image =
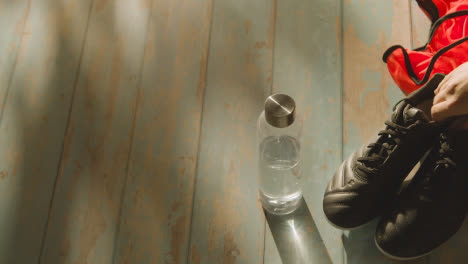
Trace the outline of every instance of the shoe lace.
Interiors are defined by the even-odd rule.
[[[372,143],[367,146],[368,149],[370,149],[365,156],[358,158],[357,168],[362,171],[369,174],[377,173],[382,163],[388,156],[393,150],[395,146],[399,144],[403,136],[406,135],[409,129],[407,127],[401,126],[395,123],[390,120],[385,121],[386,128],[378,133],[379,139],[376,143]]]
[[[432,170],[428,171],[426,174],[422,185],[424,190],[426,191],[425,194],[422,194],[424,199],[430,201],[430,195],[432,192],[433,188],[436,184],[441,176],[446,175],[447,170],[452,170],[456,168],[456,164],[451,157],[454,151],[451,147],[446,136],[443,132],[440,137],[440,144],[438,156],[436,161]]]

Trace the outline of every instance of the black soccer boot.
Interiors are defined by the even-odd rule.
[[[429,253],[453,236],[461,228],[468,210],[468,131],[442,133],[438,144],[434,146],[407,188],[403,190],[390,211],[383,216],[378,224],[375,236],[376,246],[386,255],[397,260],[408,260],[420,257]]]
[[[437,73],[427,84],[411,94],[396,105],[390,119],[385,122],[386,126],[384,130],[380,131],[376,140],[372,143],[364,146],[349,157],[338,169],[326,188],[323,203],[323,210],[330,223],[338,228],[349,229],[360,226],[379,216],[385,207],[394,197],[402,182],[417,162],[434,143],[438,136],[447,126],[446,122],[442,123],[435,122],[430,119],[430,109],[434,95],[434,91],[445,76]]]

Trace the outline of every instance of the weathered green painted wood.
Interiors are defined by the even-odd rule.
[[[30,1],[26,0],[21,0],[19,1],[11,1],[0,6],[0,23],[2,30],[2,34],[0,34],[0,113],[0,121],[2,115],[4,104],[7,94],[8,89],[14,69],[19,46],[21,39],[24,34],[24,26],[30,10]]]
[[[281,258],[281,256],[277,246],[276,245],[274,241],[274,236],[273,238],[272,232],[268,224],[269,223],[266,223],[265,234],[265,239],[264,262],[262,263],[269,264],[284,264]]]
[[[428,256],[428,263],[434,264],[445,263],[463,263],[467,262],[468,256],[467,246],[468,244],[468,217],[460,231],[448,241]],[[416,1],[412,1],[411,11],[412,19],[412,36],[414,49],[427,43],[431,23],[430,21],[417,5]]]
[[[111,263],[112,259],[123,189],[127,172],[127,162],[132,140],[133,120],[135,115],[137,94],[144,51],[144,45],[151,5],[145,2],[121,0],[94,0],[78,79],[65,141],[64,148],[41,261],[43,263]]]
[[[305,233],[300,235],[310,239],[321,236],[330,256],[322,255],[323,243],[310,243],[313,248],[306,249],[307,253],[298,263],[342,263],[343,257],[341,239],[342,232],[330,226],[323,213],[322,204],[323,194],[329,179],[341,162],[342,134],[341,75],[341,5],[340,1],[321,0],[313,1],[293,0],[291,1],[278,1],[275,40],[273,87],[273,93],[285,93],[291,95],[296,100],[298,111],[304,118],[303,145],[303,176],[301,180],[305,199],[315,224],[304,229]],[[267,234],[265,244],[265,263],[279,262],[274,258],[284,252],[276,253],[278,249],[270,234]],[[297,240],[297,248],[305,247]],[[281,257],[287,260],[287,255]],[[316,256],[321,256],[320,262]]]
[[[392,80],[384,63],[381,58],[384,51],[393,44],[399,44],[407,47],[411,45],[410,3],[406,1],[382,1],[360,0],[345,0],[343,4],[343,25],[344,35],[343,44],[344,60],[343,65],[344,77],[344,113],[343,124],[344,128],[343,147],[345,159],[360,146],[372,137],[384,126],[383,121],[387,119],[394,103],[403,96]],[[371,263],[395,263],[379,252],[374,243],[374,236],[376,221],[358,229],[344,232],[343,243],[345,254],[344,262],[364,264]],[[416,263],[427,263],[425,258],[416,261]]]
[[[0,219],[0,263],[36,263],[39,258],[41,245],[48,215],[61,152],[74,84],[87,23],[90,1],[79,1],[63,0],[61,1],[30,1],[29,14],[25,21],[25,29],[17,28],[22,36],[15,69],[11,82],[7,101],[5,105],[0,127],[0,147],[2,151],[0,157],[1,178],[0,185],[0,207],[2,211]],[[17,4],[17,1],[4,1],[2,7]]]
[[[120,222],[120,228],[115,256],[115,263],[187,263],[191,215],[202,108],[205,86],[212,1],[208,0],[185,1],[181,0],[155,0],[152,4],[152,11],[148,31],[148,38],[145,45],[145,54],[142,79],[139,95],[134,136],[129,167],[129,173]]]
[[[409,0],[411,4],[410,8],[411,10],[411,32],[412,46],[407,48],[416,48],[425,45],[428,40],[431,23],[430,19],[426,16],[420,8],[415,0]]]
[[[190,263],[263,263],[264,243],[264,216],[258,198],[258,188],[256,142],[256,120],[262,109],[263,103],[271,88],[272,72],[272,60],[275,17],[275,1],[271,0],[250,1],[246,0],[233,1],[225,0],[217,0],[214,5],[210,47],[208,63],[207,84],[202,122],[199,160],[198,161],[190,246]]]
[[[295,263],[299,264],[316,263],[332,263],[331,259],[316,224],[316,220],[312,216],[305,200],[301,198],[301,205],[293,212],[286,215],[280,215],[266,214],[266,217],[269,229],[273,238],[274,242],[266,241],[266,249],[270,248],[274,248],[277,250],[266,250],[264,263],[269,263],[282,261],[284,263]],[[337,261],[341,262],[343,260],[339,257]],[[340,246],[337,250],[341,250]]]

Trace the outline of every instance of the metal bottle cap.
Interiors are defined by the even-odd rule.
[[[287,127],[293,123],[295,119],[295,110],[296,106],[294,100],[290,96],[283,94],[275,94],[270,96],[266,99],[264,109],[265,107],[265,118],[268,123],[273,126],[278,128],[282,128]]]

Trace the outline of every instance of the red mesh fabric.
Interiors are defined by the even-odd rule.
[[[406,95],[420,87],[436,73],[449,73],[461,64],[468,61],[468,0],[434,0],[432,1],[417,1],[429,17],[431,13],[430,8],[424,9],[420,2],[425,2],[423,6],[428,7],[428,2],[432,2],[433,6],[437,7],[437,11],[441,17],[436,20],[432,25],[430,38],[426,46],[413,50],[395,46],[388,49],[384,57],[391,75],[395,82]]]
[[[434,3],[437,8],[439,13],[439,17],[445,16],[446,14],[456,12],[454,11],[464,10],[468,9],[468,3],[467,1],[459,0],[432,0],[433,4]]]
[[[431,21],[434,21],[441,17],[445,16],[447,14],[452,13],[456,11],[468,9],[468,2],[461,0],[416,0],[418,4],[422,10]]]

